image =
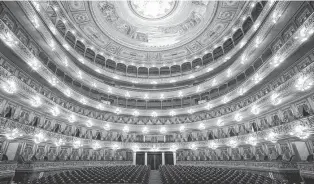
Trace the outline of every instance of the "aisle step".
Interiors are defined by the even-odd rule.
[[[158,170],[151,170],[150,174],[149,183],[150,184],[162,184],[161,178],[160,174]]]

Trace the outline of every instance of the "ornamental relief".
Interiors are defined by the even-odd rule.
[[[144,32],[139,32],[136,28],[120,17],[119,13],[117,13],[114,3],[106,1],[104,2],[98,2],[97,5],[107,23],[112,26],[120,33],[126,35],[129,39],[134,39],[141,42],[149,42],[149,35]],[[195,7],[195,11],[192,11],[187,20],[178,25],[176,25],[173,27],[161,27],[157,29],[164,34],[181,34],[195,27],[202,21],[203,17],[204,7],[207,7],[208,2],[200,1],[193,1],[193,7]],[[88,11],[95,11],[93,10],[88,10],[88,6],[86,3],[80,2],[71,2],[69,3],[62,3],[67,12],[74,21],[81,26],[87,23],[88,24],[92,22]],[[216,23],[212,25],[217,27],[219,27],[218,20],[224,20],[227,25],[231,23],[238,14],[241,14],[244,8],[245,3],[230,3],[230,7],[228,3],[222,3],[216,6],[222,10],[215,20]],[[103,47],[104,45],[94,37],[89,34],[90,32],[86,31],[86,27],[84,33],[89,35],[92,40]],[[203,34],[202,35],[204,42],[200,44],[206,46],[209,40],[213,40],[209,38]],[[221,30],[226,30],[224,25],[219,28],[214,28],[216,34],[217,33],[221,34]],[[196,47],[192,47],[194,52],[199,51],[201,48]],[[182,55],[184,56],[191,53],[186,53]],[[114,53],[115,55],[119,56],[119,53]],[[127,48],[122,47],[122,51]],[[100,33],[102,31],[98,30],[96,31]],[[173,57],[166,59],[174,59]],[[177,58],[182,57],[177,55]],[[90,9],[92,5],[89,5]],[[62,14],[64,12],[59,12]],[[107,38],[102,38],[107,40]],[[161,52],[157,54],[162,54]],[[211,33],[211,37],[213,36]],[[61,4],[57,5],[60,6]]]

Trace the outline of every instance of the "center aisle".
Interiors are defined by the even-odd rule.
[[[161,178],[160,174],[158,170],[151,170],[150,173],[149,184],[162,184]]]

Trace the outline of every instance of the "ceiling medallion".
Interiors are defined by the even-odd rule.
[[[177,2],[178,1],[166,0],[132,0],[128,2],[131,9],[134,13],[142,18],[152,20],[156,19],[155,20],[164,18],[172,13],[176,6]]]

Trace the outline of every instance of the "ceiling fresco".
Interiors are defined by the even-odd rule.
[[[79,32],[94,46],[103,52],[116,60],[138,62],[149,62],[164,63],[184,60],[201,53],[215,45],[217,41],[221,40],[224,35],[232,29],[233,23],[237,20],[244,10],[245,2],[225,2],[203,1],[105,1],[77,2],[71,1],[62,3],[67,14],[67,16]]]

